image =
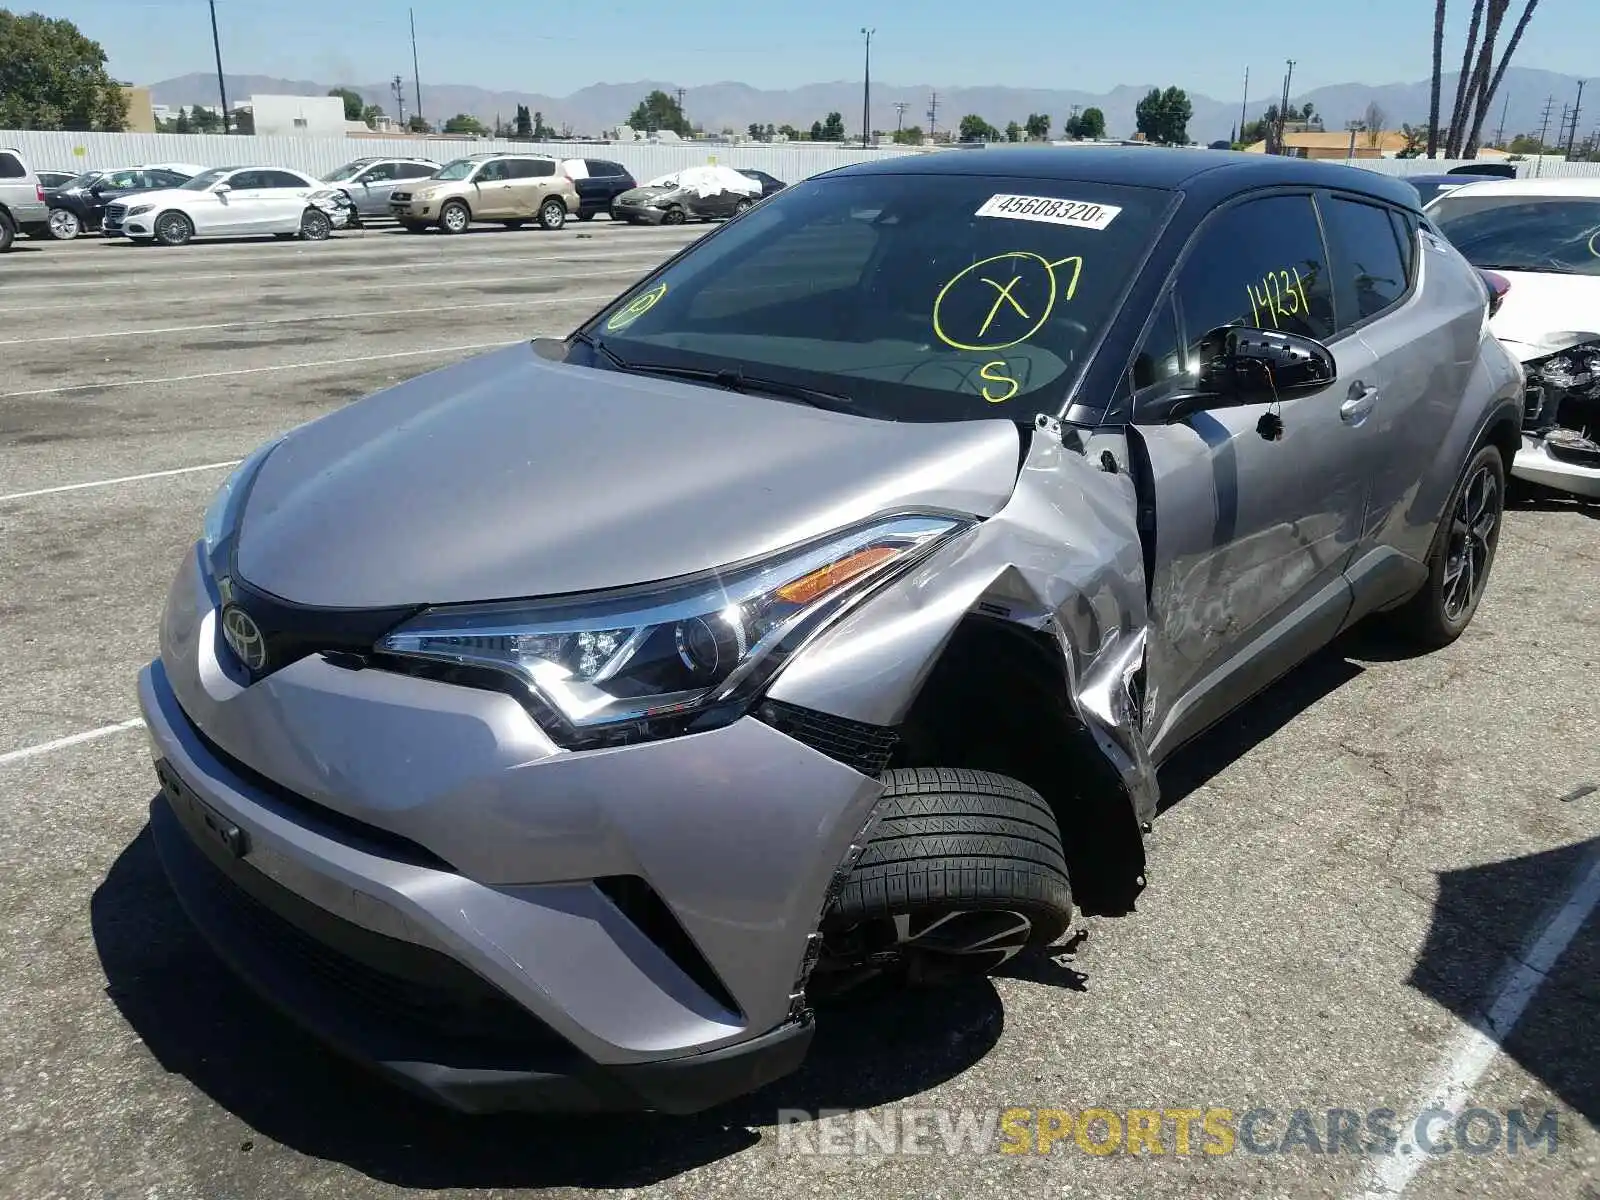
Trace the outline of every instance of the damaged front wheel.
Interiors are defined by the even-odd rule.
[[[1060,832],[1050,807],[1036,791],[1004,775],[963,769],[923,768],[891,771],[885,777],[882,818],[823,921],[823,952],[810,982],[813,995],[821,1000],[872,980],[918,984],[992,972],[1024,950],[1054,943],[1071,925],[1072,901]]]

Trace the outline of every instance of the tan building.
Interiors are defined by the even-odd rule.
[[[1310,159],[1345,160],[1351,156],[1351,133],[1347,131],[1315,132],[1285,132],[1284,141],[1290,156]],[[1394,158],[1406,149],[1407,141],[1403,132],[1384,130],[1375,135],[1359,131],[1354,134],[1354,159]],[[1507,152],[1488,147],[1481,147],[1477,157],[1487,160],[1502,160],[1508,157]],[[1266,141],[1259,141],[1245,148],[1247,152],[1266,153]]]
[[[156,133],[156,126],[151,95],[148,88],[129,85],[120,85],[127,102],[124,128],[126,132],[145,133]]]

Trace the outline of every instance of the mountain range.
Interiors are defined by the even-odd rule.
[[[977,114],[999,128],[1037,112],[1052,116],[1052,130],[1059,133],[1073,108],[1099,107],[1105,114],[1110,136],[1132,135],[1136,105],[1154,84],[1122,85],[1102,94],[1068,89],[986,87],[941,89],[931,85],[907,86],[874,82],[871,116],[875,129],[895,129],[898,120],[928,129],[931,98],[937,95],[937,128],[950,129],[966,114]],[[513,119],[519,103],[557,129],[567,126],[577,135],[594,135],[624,122],[637,103],[652,89],[676,94],[678,85],[665,81],[595,84],[563,97],[454,84],[424,84],[423,111],[434,123],[463,112],[487,123]],[[683,108],[689,119],[708,130],[744,130],[752,123],[808,127],[834,110],[843,114],[847,130],[858,135],[862,93],[860,80],[817,83],[782,91],[759,89],[743,83],[727,82],[683,88]],[[1426,123],[1429,109],[1429,80],[1408,83],[1331,85],[1293,94],[1295,105],[1313,104],[1329,130],[1343,129],[1347,121],[1361,119],[1374,101],[1383,112],[1386,128]],[[1578,78],[1531,68],[1509,68],[1486,124],[1491,135],[1503,120],[1507,136],[1539,130],[1548,98],[1553,98],[1548,127],[1553,141],[1563,106],[1573,101]],[[1220,100],[1191,91],[1190,136],[1201,143],[1226,138],[1239,122],[1242,99]],[[169,105],[215,104],[217,96],[216,76],[196,72],[148,85],[155,103]],[[334,84],[251,75],[225,76],[229,97],[243,100],[254,94],[325,95]],[[392,111],[393,95],[388,83],[348,84],[370,103]],[[1245,109],[1248,121],[1257,119],[1282,88],[1261,83]],[[1442,102],[1448,115],[1457,76],[1445,77]],[[1580,122],[1579,138],[1589,134],[1592,119]],[[406,112],[414,105],[411,86],[406,87]]]

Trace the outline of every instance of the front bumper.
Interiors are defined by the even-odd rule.
[[[881,791],[877,781],[751,717],[711,732],[584,754],[557,750],[510,696],[306,657],[253,684],[240,680],[216,629],[216,596],[192,553],[174,582],[162,623],[162,657],[141,672],[138,694],[164,784],[151,822],[175,889],[201,930],[241,975],[333,1046],[459,1109],[639,1107],[682,1113],[708,1107],[797,1068],[811,1032],[799,991],[826,896]],[[522,1039],[487,1049],[391,1023],[364,995],[396,991],[395,977],[437,986],[446,976],[491,999]],[[376,972],[376,982],[351,989],[318,983],[303,963],[308,942],[339,979]],[[269,937],[236,914],[244,894],[277,915]],[[620,899],[614,881],[630,880],[660,902],[651,912]]]
[[[1511,475],[1525,481],[1591,499],[1600,499],[1600,467],[1582,462],[1551,448],[1544,438],[1523,434],[1521,448],[1513,459]]]
[[[388,213],[394,219],[404,221],[436,220],[441,206],[427,200],[391,201],[388,206]]]
[[[613,206],[612,215],[618,219],[636,223],[661,224],[664,220],[667,209],[646,205],[624,205],[619,203]]]

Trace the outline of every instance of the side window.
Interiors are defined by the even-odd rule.
[[[250,171],[240,171],[220,182],[226,182],[233,191],[255,190],[266,187],[265,178],[266,172]]]
[[[187,181],[187,177],[177,173],[163,170],[158,170],[150,173],[151,182],[153,186],[165,188],[177,188]]]
[[[298,176],[282,171],[265,172],[268,180],[266,186],[274,188],[293,189],[303,189],[313,185],[308,185],[307,181]]]
[[[16,156],[6,153],[0,153],[0,178],[26,178],[27,172],[20,160]]]
[[[1130,381],[1132,390],[1137,393],[1182,377],[1186,366],[1179,342],[1178,328],[1172,299],[1170,295],[1161,302],[1130,369]]]
[[[1407,272],[1388,208],[1334,196],[1322,204],[1334,263],[1341,329],[1375,317],[1404,298],[1407,291]]]
[[[536,178],[549,177],[556,174],[556,165],[554,161],[546,159],[524,159],[516,161],[518,177],[527,178]]]
[[[1211,329],[1227,325],[1274,329],[1325,340],[1336,334],[1332,291],[1317,214],[1309,196],[1283,195],[1247,200],[1218,214],[1204,224],[1180,272],[1175,290],[1184,340],[1191,348]]]
[[[360,182],[368,184],[387,182],[396,179],[395,164],[381,163],[371,167],[360,176]]]
[[[412,164],[400,164],[397,168],[397,177],[403,179],[413,179],[430,177],[437,169],[426,164],[414,163]]]
[[[496,160],[484,164],[479,170],[474,179],[474,183],[480,183],[503,181],[510,177],[507,162],[503,160]]]
[[[1390,210],[1390,214],[1400,246],[1403,265],[1408,286],[1415,282],[1417,246],[1417,222],[1415,218],[1398,210]]]
[[[599,160],[586,160],[587,171],[592,177],[618,178],[624,173],[620,164]]]

